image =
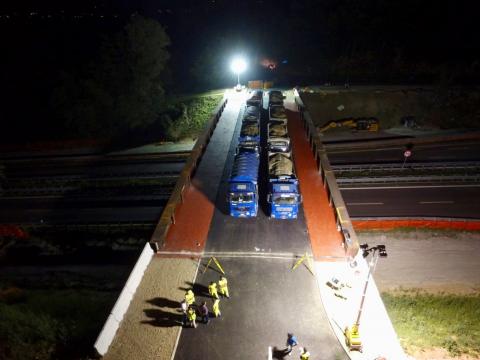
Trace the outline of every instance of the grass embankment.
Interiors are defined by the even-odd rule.
[[[139,251],[151,234],[152,228],[134,229],[112,227],[103,229],[89,228],[68,230],[64,228],[50,227],[42,229],[30,229],[25,237],[20,239],[4,238],[3,246],[0,250],[0,360],[41,360],[60,359],[73,360],[90,358],[94,343],[138,255]],[[3,240],[0,236],[0,247]]]
[[[419,350],[426,350],[436,348],[443,348],[452,356],[458,356],[462,354],[468,354],[475,357],[480,356],[480,298],[480,294],[475,295],[431,294],[415,290],[405,291],[395,293],[383,293],[382,297],[395,329],[405,350],[411,354]]]
[[[36,290],[24,291],[14,288],[8,288],[0,292],[0,359],[17,360],[78,359],[87,359],[90,349],[117,296],[117,291],[67,290]]]
[[[170,124],[166,130],[167,140],[171,140],[175,141],[187,137],[198,137],[203,129],[206,123],[212,115],[213,111],[219,103],[223,96],[223,92],[217,91],[188,95],[179,97],[173,101],[170,107],[170,111],[165,114],[162,120]]]

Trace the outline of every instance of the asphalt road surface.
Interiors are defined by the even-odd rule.
[[[425,186],[407,186],[399,188],[384,186],[386,187],[346,189],[340,189],[347,207],[350,217],[437,217],[480,218],[480,204],[476,199],[480,198],[480,186],[457,185],[436,187]]]
[[[297,336],[299,343],[292,354],[291,359],[299,359],[299,346],[306,346],[312,354],[312,359],[333,360],[349,359],[333,334],[324,312],[315,278],[302,266],[291,272],[292,261],[283,259],[269,259],[238,258],[234,259],[218,259],[228,275],[231,299],[220,300],[221,318],[212,318],[208,325],[198,324],[197,329],[183,328],[174,360],[267,359],[268,347],[277,347],[278,351],[286,348],[287,333],[292,332]],[[205,299],[210,309],[212,303],[208,295],[207,287],[210,281],[218,281],[219,273],[213,270],[209,270],[204,274],[200,271],[194,291],[201,296],[196,297],[197,304]],[[279,351],[274,353],[274,359],[282,359]]]
[[[229,216],[226,201],[226,191],[240,126],[238,121],[228,155],[216,201],[216,208],[211,225],[205,252],[223,252],[218,258],[228,277],[231,294],[231,299],[221,300],[222,317],[212,319],[209,325],[199,324],[197,329],[183,329],[174,359],[256,359],[267,358],[269,346],[278,348],[274,353],[274,358],[280,359],[289,331],[296,334],[301,346],[306,346],[312,354],[312,358],[331,359],[348,359],[334,335],[324,312],[315,279],[304,266],[291,271],[296,260],[295,256],[311,251],[305,223],[302,212],[297,220],[280,220],[270,219],[264,202],[257,218],[251,219],[237,219]],[[207,286],[211,280],[218,281],[219,273],[212,269],[204,273],[201,268],[194,289],[199,304],[204,298],[210,307],[212,303],[208,297]],[[260,189],[260,197],[265,199],[265,175],[259,177]],[[267,174],[266,156],[261,156],[260,174]],[[292,358],[298,358],[300,353],[298,346],[294,351]],[[262,127],[262,136],[266,132],[265,115]]]
[[[408,158],[408,161],[440,162],[444,161],[448,162],[457,161],[467,161],[480,160],[480,142],[475,142],[463,141],[450,143],[419,145],[415,145],[412,149],[412,156]],[[401,164],[404,160],[404,155],[405,147],[399,146],[381,148],[359,149],[345,149],[341,150],[333,149],[329,149],[327,144],[327,152],[331,165],[372,163],[389,163],[398,162]],[[408,139],[406,139],[404,144],[408,144]]]

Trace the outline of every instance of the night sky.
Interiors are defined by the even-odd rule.
[[[250,64],[243,80],[254,79],[272,80],[279,86],[288,86],[330,83],[375,84],[455,84],[472,85],[480,82],[480,42],[477,37],[477,17],[479,6],[476,1],[431,1],[409,0],[398,1],[364,0],[233,1],[229,0],[141,1],[54,1],[3,1],[0,6],[0,37],[4,49],[0,77],[4,85],[0,92],[0,117],[5,118],[50,118],[51,95],[62,81],[62,74],[74,74],[81,78],[83,69],[98,60],[100,45],[123,29],[135,13],[155,20],[163,26],[170,39],[168,50],[170,55],[169,66],[165,80],[169,92],[184,92],[230,86],[235,79],[229,68],[229,62],[234,55],[241,54],[247,57]],[[29,99],[30,107],[24,107],[22,101]],[[196,68],[197,77],[192,75]]]

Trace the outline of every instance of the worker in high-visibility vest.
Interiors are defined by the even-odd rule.
[[[215,316],[215,317],[219,317],[221,316],[220,307],[219,309],[219,304],[220,300],[218,299],[216,299],[213,304],[212,310]]]
[[[191,306],[190,306],[187,313],[188,318],[190,325],[190,326],[196,328],[196,313],[195,309]]]
[[[300,356],[300,359],[303,360],[309,360],[310,358],[310,354],[307,349],[308,348],[303,348],[302,352]]]
[[[192,305],[195,301],[195,296],[192,290],[190,288],[185,294],[185,300],[188,306]]]
[[[210,294],[212,298],[218,299],[219,298],[217,290],[217,285],[216,283],[212,281],[208,287],[209,293]]]
[[[229,298],[228,282],[227,280],[224,276],[220,276],[220,280],[218,282],[220,293],[224,296],[228,298]]]

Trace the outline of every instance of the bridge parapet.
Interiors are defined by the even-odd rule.
[[[317,168],[328,195],[329,204],[334,208],[334,213],[337,225],[337,229],[341,232],[343,239],[343,243],[345,250],[347,256],[352,259],[356,256],[359,250],[359,242],[338,186],[334,173],[332,169],[324,146],[313,122],[311,116],[300,95],[297,90],[294,90],[295,102],[299,111],[306,134],[317,165]]]

